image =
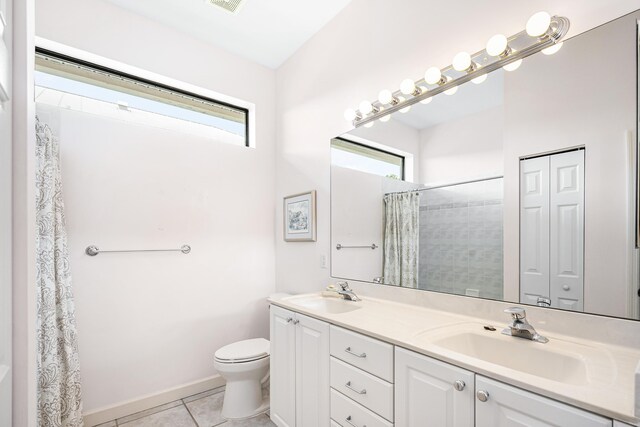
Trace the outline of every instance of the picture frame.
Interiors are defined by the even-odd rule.
[[[312,191],[296,194],[285,197],[283,201],[283,210],[284,240],[288,242],[316,242],[316,229],[317,225],[316,216],[316,190]]]

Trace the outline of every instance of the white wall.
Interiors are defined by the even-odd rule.
[[[63,111],[60,123],[64,187],[76,303],[85,412],[215,375],[212,354],[221,346],[240,339],[268,336],[268,310],[265,298],[275,289],[274,258],[275,72],[103,2],[92,0],[37,0],[37,35],[174,79],[256,104],[256,148],[237,147],[179,133],[129,124],[71,111]],[[193,253],[101,254],[94,258],[84,255],[84,248],[92,243],[106,249],[175,247],[190,243]]]
[[[435,125],[420,131],[420,162],[422,169],[420,182],[427,185],[442,185],[503,175],[503,140],[504,112],[503,107],[495,107],[469,116]]]
[[[319,269],[319,256],[329,253],[330,181],[329,139],[350,129],[342,116],[344,108],[357,106],[363,99],[374,100],[382,88],[397,88],[401,80],[406,77],[419,78],[430,65],[449,65],[454,54],[463,49],[473,52],[482,49],[489,37],[498,32],[510,35],[522,30],[529,16],[540,9],[567,16],[572,20],[571,34],[577,34],[637,8],[637,0],[601,0],[586,2],[579,0],[543,0],[535,2],[516,2],[505,0],[486,2],[463,0],[440,4],[434,10],[433,3],[416,0],[407,0],[400,8],[397,3],[383,0],[354,0],[279,69],[277,75],[278,112],[277,175],[277,198],[311,189],[318,189],[318,242],[304,244],[286,243],[277,237],[277,283],[280,290],[302,292],[319,290],[329,281],[329,270]],[[282,235],[281,224],[277,221],[277,236]],[[277,216],[281,219],[281,208],[278,204]]]

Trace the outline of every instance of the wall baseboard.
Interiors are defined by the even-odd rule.
[[[158,406],[191,396],[195,394],[199,393],[225,385],[224,379],[219,375],[215,375],[207,378],[168,389],[152,394],[147,395],[106,407],[90,411],[84,414],[84,422],[86,427],[91,427]]]

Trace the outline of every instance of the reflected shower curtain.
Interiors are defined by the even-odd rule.
[[[62,199],[58,141],[54,139],[51,129],[36,118],[36,207],[37,229],[36,255],[37,271],[37,342],[38,346],[37,367],[38,397],[37,395],[38,427],[70,427],[83,426],[80,376],[77,339],[64,213],[64,205]]]
[[[417,191],[399,193],[392,193],[384,196],[385,213],[384,226],[384,254],[383,275],[385,283],[404,287],[417,288],[418,282],[418,254],[419,232],[419,204],[420,196]]]

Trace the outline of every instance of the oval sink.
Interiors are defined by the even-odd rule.
[[[611,377],[599,376],[595,378],[590,374],[593,370],[590,366],[598,366],[599,370],[606,367],[611,361],[600,349],[557,339],[552,339],[549,343],[544,344],[501,334],[499,331],[485,331],[481,325],[458,325],[457,327],[447,328],[448,332],[439,331],[423,332],[416,335],[416,339],[455,353],[549,380],[575,385],[584,385],[596,382],[601,383],[610,381]]]
[[[333,297],[311,296],[306,296],[302,297],[296,297],[288,298],[287,302],[309,309],[325,313],[336,314],[354,311],[360,309],[361,307],[357,302],[347,301]]]

